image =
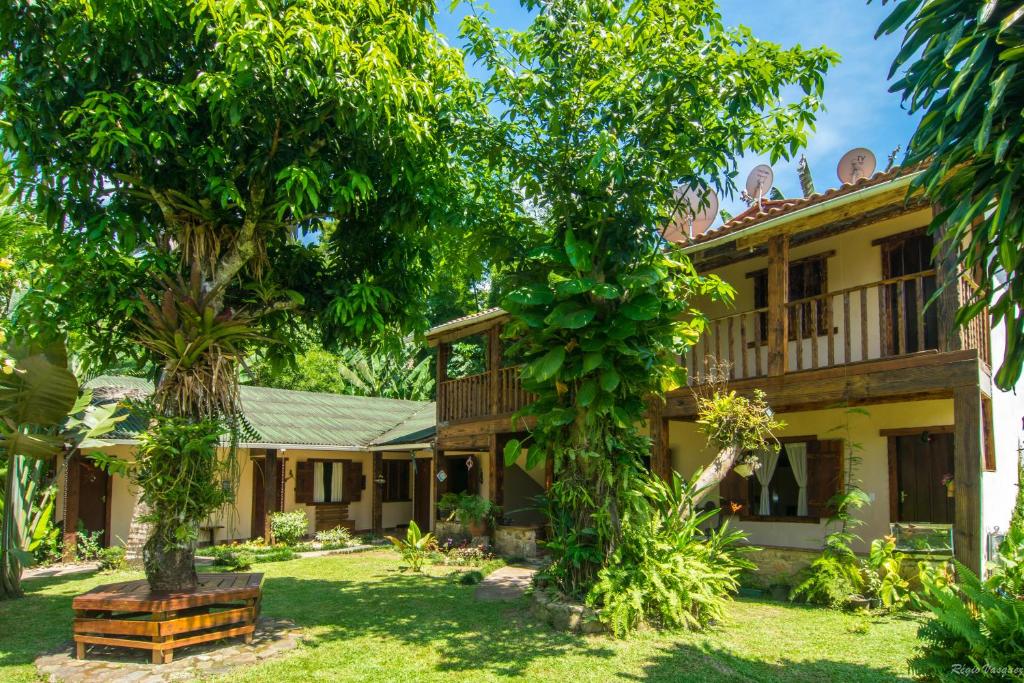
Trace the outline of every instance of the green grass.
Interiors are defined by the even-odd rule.
[[[622,641],[600,636],[583,637],[555,632],[530,618],[527,599],[508,603],[480,603],[473,599],[474,586],[462,586],[452,575],[454,568],[432,567],[423,575],[399,572],[397,554],[384,550],[361,554],[307,559],[259,565],[258,570],[265,572],[264,614],[291,618],[306,629],[305,643],[279,660],[242,670],[224,681],[443,681],[552,680],[570,683],[589,681],[888,681],[907,676],[906,661],[915,646],[917,619],[865,617],[785,604],[742,600],[732,603],[723,624],[706,634],[667,634],[650,631]],[[129,578],[132,574],[107,574],[27,581],[28,598],[0,604],[0,681],[34,681],[33,658],[69,639],[71,597],[96,585]]]

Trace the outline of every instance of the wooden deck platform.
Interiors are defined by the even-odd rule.
[[[177,593],[153,593],[144,579],[99,586],[73,599],[72,606],[76,615],[73,625],[77,659],[85,658],[86,645],[92,644],[150,650],[154,664],[171,662],[174,649],[229,637],[243,636],[247,643],[251,641],[260,607],[263,573],[199,574],[199,587],[193,591]]]

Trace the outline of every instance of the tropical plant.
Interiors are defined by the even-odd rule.
[[[1024,55],[1024,5],[1020,2],[961,2],[957,0],[881,0],[894,7],[875,35],[894,33],[907,26],[902,48],[891,65],[892,91],[900,93],[909,113],[921,118],[909,146],[906,164],[927,164],[926,171],[912,182],[911,191],[921,190],[939,208],[930,227],[944,258],[955,264],[959,274],[978,278],[974,295],[957,312],[956,319],[961,326],[990,309],[994,322],[1006,323],[1006,343],[1002,363],[994,379],[1005,390],[1011,389],[1020,377],[1024,356],[1024,251],[1021,247],[1024,230],[1024,208],[1017,199],[1024,191],[1024,179],[1018,171],[1024,158],[1024,122],[1019,115],[1024,103],[1024,81],[1017,73]]]
[[[476,524],[492,525],[501,515],[501,507],[478,495],[465,492],[454,493],[448,492],[443,495],[438,504],[438,509],[447,515],[448,522],[457,519],[464,528],[468,528]]]
[[[793,588],[790,594],[790,600],[805,600],[812,603],[836,608],[844,606],[852,596],[861,592],[864,587],[864,578],[861,573],[859,561],[844,537],[834,533],[827,536],[823,552],[816,557],[805,571],[801,582]]]
[[[290,546],[299,542],[308,533],[309,519],[303,509],[287,512],[275,512],[270,515],[271,534],[275,542]]]
[[[969,674],[981,680],[1024,680],[1024,643],[1020,637],[1024,630],[1024,602],[1019,595],[1008,593],[1005,575],[995,573],[983,582],[969,568],[955,561],[956,582],[945,572],[934,570],[922,563],[920,567],[921,594],[917,602],[934,615],[918,629],[918,636],[923,643],[918,654],[909,661],[911,671],[921,677],[944,682],[962,679]],[[1019,560],[1024,554],[1023,537],[1016,537],[1000,551]]]
[[[497,283],[513,320],[506,327],[509,355],[523,359],[522,386],[538,397],[522,414],[537,421],[529,442],[511,442],[504,455],[512,463],[526,445],[528,468],[552,459],[556,478],[568,482],[548,495],[572,520],[566,524],[580,553],[556,555],[556,563],[566,562],[560,588],[571,594],[586,594],[622,537],[621,512],[627,493],[639,483],[650,442],[636,432],[647,416],[649,399],[685,383],[685,370],[677,360],[700,336],[706,320],[692,308],[696,296],[728,298],[732,291],[718,277],[699,277],[686,257],[669,248],[662,236],[674,219],[682,222],[680,184],[704,197],[710,187],[732,192],[738,159],[749,152],[783,157],[803,144],[820,102],[824,72],[835,56],[826,49],[785,48],[754,38],[748,29],[726,29],[713,3],[676,0],[619,0],[580,3],[576,0],[525,3],[536,12],[529,27],[517,33],[497,29],[477,10],[461,25],[470,51],[491,73],[485,87],[497,112],[481,142],[481,156],[506,178],[506,203],[520,222],[537,226],[522,243],[525,256],[517,273]],[[791,85],[804,96],[793,104],[779,104],[784,87]],[[558,548],[570,545],[569,537],[554,537]]]
[[[608,563],[601,570],[587,597],[588,604],[600,608],[600,619],[620,638],[643,624],[672,628],[700,630],[721,617],[727,598],[738,590],[740,573],[756,566],[743,557],[752,548],[736,546],[746,538],[742,532],[729,529],[728,522],[705,533],[700,526],[717,515],[719,510],[694,511],[699,473],[688,483],[674,472],[670,483],[649,475],[623,512],[623,534]]]
[[[407,567],[415,572],[420,572],[423,564],[426,560],[429,553],[436,545],[436,540],[432,533],[423,534],[416,522],[410,520],[404,540],[393,536],[386,537],[400,554],[403,560],[407,563]]]
[[[75,534],[76,538],[75,543],[75,557],[78,562],[90,562],[99,559],[103,546],[103,530],[97,530],[89,531],[83,526],[79,519],[79,526]]]
[[[101,571],[111,572],[125,570],[128,566],[126,551],[123,546],[110,546],[99,550],[98,557]]]
[[[37,341],[11,342],[2,353],[3,370],[0,374],[0,452],[6,463],[6,470],[2,530],[0,534],[0,599],[22,596],[20,581],[22,566],[32,562],[32,551],[39,548],[51,532],[47,531],[53,510],[52,497],[39,499],[36,495],[45,488],[44,475],[50,462],[67,447],[84,449],[96,446],[98,437],[110,431],[124,417],[114,417],[115,406],[97,407],[91,405],[91,393],[87,392],[80,396],[77,379],[67,368],[67,355],[63,342],[44,344]]]
[[[354,540],[348,529],[339,526],[332,529],[317,531],[314,537],[315,542],[321,545],[322,548],[337,548],[346,547],[352,545]]]
[[[872,541],[868,558],[862,564],[866,597],[878,599],[884,608],[891,611],[901,610],[910,604],[912,593],[909,582],[902,575],[902,568],[905,555],[896,550],[895,537],[887,536]]]
[[[1013,510],[1011,514],[1010,527],[1024,533],[1024,449],[1019,449],[1018,454],[1017,491]]]

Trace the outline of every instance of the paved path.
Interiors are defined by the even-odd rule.
[[[30,568],[24,569],[22,575],[23,580],[38,578],[46,578],[70,575],[95,571],[99,569],[99,562],[94,561],[88,562],[69,564],[60,564],[51,566]]]
[[[514,566],[507,566],[493,572],[484,579],[477,587],[475,594],[476,599],[483,601],[494,601],[513,600],[521,597],[531,585],[533,577],[537,570],[533,568]]]

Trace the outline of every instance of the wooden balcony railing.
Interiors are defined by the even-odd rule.
[[[910,354],[939,348],[936,306],[925,306],[936,290],[935,271],[932,270],[791,301],[786,304],[788,322],[787,367],[790,371],[820,368]],[[731,379],[755,378],[767,375],[768,312],[765,307],[712,320],[708,330],[686,358],[691,383],[708,381],[711,372],[725,366]],[[961,334],[964,348],[978,348],[984,360],[988,361],[988,327],[982,315]]]
[[[446,422],[512,414],[534,400],[533,395],[523,390],[519,375],[520,366],[512,366],[498,369],[443,382],[439,385],[437,397],[439,419]]]

